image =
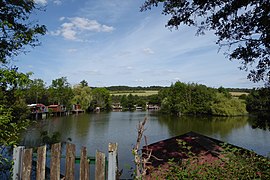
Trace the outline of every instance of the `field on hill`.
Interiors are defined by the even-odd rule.
[[[243,94],[248,95],[250,93],[244,92],[230,92],[231,95],[235,97],[238,97],[242,95]]]
[[[117,96],[124,95],[129,95],[129,94],[141,96],[147,96],[151,95],[158,94],[158,91],[156,90],[135,90],[131,91],[110,91],[110,94],[113,95]]]
[[[158,94],[158,90],[129,90],[131,91],[127,90],[123,90],[125,91],[110,91],[110,94],[113,95],[117,96],[124,95],[129,95],[129,94],[141,96],[147,96],[151,95]],[[244,92],[230,92],[231,95],[235,97],[238,97],[243,94],[247,95],[250,93]]]

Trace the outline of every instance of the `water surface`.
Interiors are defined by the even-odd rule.
[[[192,131],[221,140],[226,142],[252,150],[262,155],[267,156],[270,151],[270,133],[268,130],[256,129],[252,129],[251,122],[247,117],[235,117],[231,118],[211,117],[204,117],[184,116],[180,117],[159,115],[155,112],[143,111],[137,111],[133,112],[113,112],[94,114],[85,114],[73,115],[62,117],[56,117],[44,120],[41,120],[27,130],[23,137],[22,144],[28,146],[39,146],[41,142],[40,137],[40,132],[45,130],[50,133],[57,132],[61,132],[61,139],[64,141],[71,137],[72,143],[76,145],[76,154],[79,155],[81,146],[86,146],[88,150],[88,155],[94,155],[97,149],[107,154],[109,142],[117,142],[119,145],[119,168],[124,170],[124,178],[129,176],[130,167],[133,166],[133,157],[131,151],[136,141],[137,133],[137,128],[138,122],[143,120],[146,116],[148,119],[146,126],[145,136],[147,137],[148,144],[182,134],[187,132]]]

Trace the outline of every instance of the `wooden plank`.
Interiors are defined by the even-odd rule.
[[[23,156],[23,160],[22,165],[23,165],[22,174],[22,180],[30,180],[31,176],[32,164],[32,154],[33,150],[31,149],[25,149],[24,152]]]
[[[22,161],[24,146],[18,146],[13,149],[13,159],[14,163],[13,168],[13,178],[11,179],[16,180],[17,180],[21,179],[22,175]]]
[[[105,154],[101,152],[97,151],[96,152],[96,158],[95,173],[95,180],[105,180]]]
[[[45,180],[45,176],[46,164],[46,146],[40,146],[42,147],[38,147],[37,154],[37,163],[36,172],[37,170],[36,175],[36,180]]]
[[[89,166],[89,164],[87,158],[87,151],[86,147],[82,147],[81,152],[80,170],[80,180],[89,180],[90,171]]]
[[[66,146],[66,167],[65,176],[65,180],[74,180],[75,178],[75,145],[73,144],[68,143]]]
[[[115,180],[117,179],[118,171],[118,144],[116,143],[109,143],[108,150],[108,180]]]
[[[61,147],[61,143],[56,143],[58,144],[53,144],[51,150],[51,156],[50,173],[50,179],[53,180],[60,180],[60,163]]]

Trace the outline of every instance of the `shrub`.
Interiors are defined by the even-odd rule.
[[[172,160],[169,163],[169,167],[161,173],[161,179],[270,179],[270,160],[264,157],[258,155],[253,152],[229,146],[225,144],[221,155],[222,158],[210,163],[208,162],[203,163],[203,164],[199,162],[198,157],[193,156],[188,159],[183,161],[180,165],[176,163]]]

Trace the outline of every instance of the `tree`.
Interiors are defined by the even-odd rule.
[[[270,130],[270,87],[265,87],[263,88],[253,89],[248,95],[246,98],[247,110],[249,112],[256,116],[255,117],[257,118],[253,118],[251,122],[253,128],[258,128],[266,130],[266,129]]]
[[[91,88],[88,86],[84,86],[81,82],[80,84],[76,86],[72,89],[74,96],[71,101],[72,104],[80,104],[82,109],[85,110],[86,110],[90,107],[90,103],[92,99]]]
[[[246,100],[247,106],[247,110],[250,112],[256,112],[261,113],[266,112],[264,113],[270,112],[270,88],[268,88],[264,87],[266,88],[254,89],[253,89],[247,97]]]
[[[48,104],[48,95],[47,90],[45,86],[45,82],[41,79],[34,79],[27,85],[25,93],[26,95],[26,100],[28,104],[40,103],[47,104]]]
[[[88,86],[88,82],[86,80],[82,80],[80,83],[81,86],[83,87]]]
[[[92,90],[92,98],[91,107],[94,108],[99,107],[104,110],[110,110],[111,108],[111,99],[109,90],[108,90],[105,88],[96,88]]]
[[[245,103],[238,99],[234,98],[227,97],[226,94],[222,93],[216,93],[215,96],[217,97],[215,97],[211,107],[212,115],[225,116],[236,116],[243,115],[247,114],[246,107]]]
[[[159,105],[161,104],[161,99],[159,95],[158,94],[155,94],[148,96],[148,104]]]
[[[11,122],[15,123],[24,121],[27,117],[28,116],[27,105],[22,95],[21,97],[20,89],[23,89],[30,81],[29,76],[31,75],[18,72],[18,68],[2,69],[1,67],[0,72],[0,103],[2,107],[2,111],[5,112],[9,112],[12,118]],[[4,117],[8,117],[10,116],[6,116]]]
[[[25,74],[18,72],[18,68],[14,67],[8,67],[8,64],[12,58],[22,52],[26,52],[25,49],[26,46],[34,47],[39,44],[37,37],[39,35],[44,35],[46,31],[45,25],[40,25],[30,20],[30,15],[36,8],[34,1],[24,0],[17,1],[7,0],[1,0],[0,3],[0,86],[0,150],[2,151],[5,146],[11,146],[17,144],[20,139],[20,133],[29,125],[29,121],[26,119],[29,114],[25,100],[19,93],[21,88],[26,86],[29,81],[29,74]],[[0,155],[0,163],[2,167],[8,164],[4,157]],[[0,171],[5,171],[5,168],[1,169]]]
[[[222,0],[218,1],[198,0],[147,0],[141,7],[141,12],[150,9],[154,6],[158,6],[159,4],[163,4],[163,14],[171,16],[166,26],[170,28],[175,27],[177,30],[181,24],[198,27],[197,34],[203,34],[207,31],[214,31],[218,39],[216,43],[221,47],[228,46],[227,54],[230,60],[235,59],[241,61],[242,64],[240,68],[244,70],[250,70],[248,77],[251,80],[255,82],[261,81],[270,82],[270,4],[269,0]],[[255,63],[256,67],[252,67]]]
[[[6,0],[2,0],[0,3],[0,62],[4,64],[8,62],[10,58],[17,55],[21,52],[25,52],[24,48],[28,45],[32,47],[39,45],[39,42],[37,38],[38,35],[44,35],[46,32],[46,28],[44,25],[40,25],[34,22],[29,19],[32,12],[37,8],[33,0],[24,0],[16,1]]]
[[[68,107],[70,105],[70,101],[73,97],[73,95],[72,91],[71,86],[68,82],[66,77],[63,77],[53,80],[51,85],[49,88],[49,92],[50,96],[49,97],[49,101],[54,104],[60,104],[64,105]]]

